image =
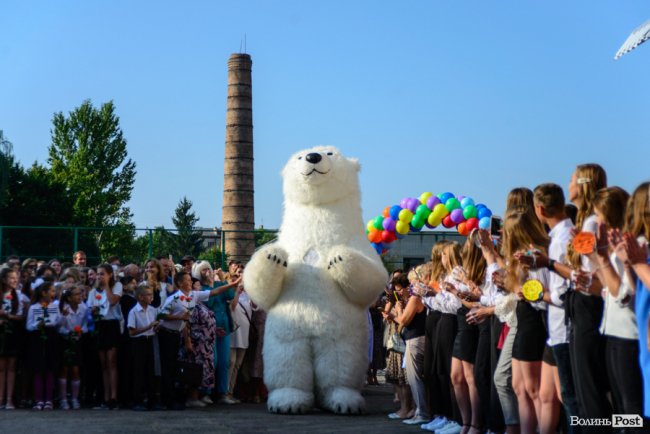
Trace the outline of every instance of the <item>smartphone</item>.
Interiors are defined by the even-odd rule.
[[[490,233],[492,237],[496,237],[500,236],[500,230],[501,232],[503,222],[501,217],[493,215],[490,218]]]

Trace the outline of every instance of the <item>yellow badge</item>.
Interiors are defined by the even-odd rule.
[[[533,279],[534,280],[529,280],[524,283],[522,289],[523,294],[525,299],[529,301],[539,301],[542,297],[543,291],[543,287],[540,281]]]

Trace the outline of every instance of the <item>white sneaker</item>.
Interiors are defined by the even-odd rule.
[[[207,405],[203,402],[199,400],[188,400],[186,403],[186,407],[189,408],[202,408],[206,406]]]
[[[438,430],[436,430],[436,434],[459,434],[462,430],[462,426],[457,423],[458,422],[453,421],[449,421],[445,426]]]
[[[420,425],[423,423],[428,421],[430,419],[419,416],[414,416],[414,417],[402,421],[402,423],[409,425]]]
[[[78,399],[72,399],[71,402],[72,409],[77,410],[81,408],[80,401],[79,403]]]
[[[443,416],[438,416],[428,423],[426,424],[421,425],[421,428],[425,430],[432,431],[438,430],[445,426],[448,422],[448,420]]]
[[[210,405],[214,404],[213,400],[211,399],[209,395],[206,395],[200,400],[204,403],[208,405]]]
[[[70,410],[70,406],[67,400],[68,399],[61,399],[60,404],[60,409],[63,410]]]
[[[228,395],[224,395],[219,401],[220,404],[224,404],[229,405],[237,404],[240,402],[236,399]]]

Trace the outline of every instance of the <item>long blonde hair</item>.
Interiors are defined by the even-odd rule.
[[[636,237],[642,235],[648,240],[650,240],[650,182],[644,182],[637,187],[629,198],[626,209],[625,224],[625,231],[631,233]]]
[[[593,202],[597,192],[607,186],[607,178],[605,170],[599,165],[595,163],[589,163],[576,166],[575,174],[580,196],[580,203],[576,204],[578,209],[575,226],[581,231],[584,221],[593,214]],[[568,259],[570,264],[575,268],[579,268],[581,263],[580,254],[575,251],[570,243],[568,249]]]
[[[478,285],[483,283],[485,276],[486,267],[487,265],[480,248],[476,246],[475,241],[478,236],[478,230],[473,230],[467,238],[462,250],[462,265],[468,279]]]
[[[443,272],[446,274],[450,274],[454,268],[458,267],[462,265],[462,260],[461,247],[459,243],[451,241],[442,248],[442,253],[446,254],[448,262],[447,264],[442,264]]]
[[[594,209],[598,209],[605,219],[605,223],[608,229],[611,228],[622,229],[625,221],[625,210],[630,196],[626,191],[619,187],[614,186],[602,189],[597,192],[594,198],[593,205]]]
[[[441,280],[444,276],[445,270],[442,264],[442,252],[445,246],[451,242],[446,240],[439,241],[433,246],[431,256],[432,271],[431,272],[431,280],[437,282]]]
[[[523,250],[527,250],[531,244],[540,250],[546,252],[548,248],[549,240],[548,236],[539,223],[537,217],[527,212],[521,211],[511,211],[506,214],[504,221],[503,238],[503,251],[507,264],[506,287],[509,291],[513,291],[518,284],[521,283],[521,269],[518,262],[514,256],[517,251]]]

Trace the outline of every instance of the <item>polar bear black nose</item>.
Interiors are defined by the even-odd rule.
[[[319,163],[322,159],[322,156],[318,153],[310,153],[306,156],[306,160],[310,163],[315,164]]]

